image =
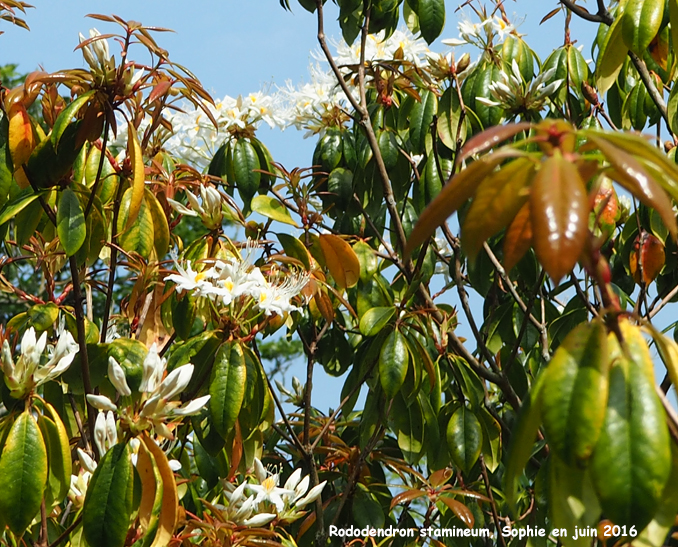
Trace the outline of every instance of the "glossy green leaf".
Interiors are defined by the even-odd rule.
[[[54,503],[61,503],[69,491],[72,466],[71,456],[68,435],[61,419],[56,411],[51,405],[47,404],[46,409],[50,417],[40,416],[38,422],[44,440],[48,451],[49,470],[48,483]]]
[[[541,404],[545,429],[549,443],[555,453],[569,465],[584,467],[593,452],[601,432],[607,404],[609,360],[607,350],[607,336],[604,324],[599,321],[580,325],[571,332],[558,348],[545,373]]]
[[[551,278],[557,282],[574,268],[584,246],[588,225],[589,204],[585,187],[578,170],[575,165],[557,152],[544,162],[534,177],[530,199],[530,206],[534,246],[538,259]]]
[[[416,12],[418,16],[422,36],[429,45],[441,34],[445,24],[445,4],[444,0],[417,0]]]
[[[452,150],[456,150],[459,143],[463,143],[466,137],[466,123],[462,121],[461,115],[462,111],[458,93],[456,87],[450,86],[445,91],[440,99],[438,107],[438,117],[437,124],[438,136],[447,147]]]
[[[247,372],[243,350],[239,343],[227,342],[220,347],[216,354],[209,388],[210,398],[209,404],[213,425],[223,438],[228,437],[235,425],[238,415],[241,410],[245,392]]]
[[[654,370],[649,351],[639,328],[622,321],[620,326],[627,348],[627,353],[622,351],[614,335],[610,335],[608,342],[611,362],[608,406],[602,431],[591,461],[591,476],[603,511],[612,522],[635,525],[640,531],[652,520],[662,501],[662,495],[671,471],[671,455],[670,442],[664,410],[655,390]]]
[[[596,86],[600,94],[604,94],[608,91],[615,81],[625,61],[629,48],[626,46],[622,29],[622,23],[623,17],[618,17],[611,26],[606,35],[604,41],[600,47],[600,52],[597,59],[595,75],[596,79]]]
[[[128,443],[119,443],[109,449],[99,463],[90,481],[87,491],[83,508],[83,532],[88,544],[103,547],[122,547],[125,543],[132,511],[133,483],[133,468]]]
[[[67,256],[72,256],[79,250],[85,240],[86,232],[85,217],[78,198],[69,187],[62,191],[57,210],[57,232],[61,243]]]
[[[32,188],[26,188],[20,192],[1,209],[0,216],[0,226],[10,220],[34,201],[41,195],[45,195],[50,190],[44,190],[39,193],[35,193]]]
[[[236,184],[241,197],[247,206],[259,188],[261,179],[261,172],[255,171],[261,168],[257,153],[253,146],[248,140],[242,138],[237,140],[233,148],[233,167]]]
[[[119,243],[124,250],[130,252],[137,252],[143,257],[148,258],[153,250],[155,246],[153,217],[142,193],[142,199],[134,222],[130,223],[129,219],[132,212],[132,201],[134,193],[132,188],[128,188],[123,195],[121,202],[120,214],[118,218]]]
[[[386,396],[389,400],[394,397],[402,387],[406,377],[410,358],[405,338],[397,329],[390,333],[384,342],[380,352],[378,366],[381,385]]]
[[[6,438],[0,458],[0,513],[12,532],[18,536],[22,535],[39,511],[48,475],[48,465],[47,448],[35,418],[31,414],[27,407],[15,420]]]
[[[373,248],[363,241],[359,241],[353,245],[353,249],[360,263],[360,281],[365,282],[369,281],[376,273],[378,269],[378,258]]]
[[[628,0],[625,6],[621,17],[622,23],[622,35],[625,46],[641,57],[644,55],[645,51],[658,33],[664,14],[665,0]]]
[[[480,423],[474,413],[464,406],[460,406],[452,415],[448,424],[446,438],[451,457],[455,464],[465,472],[469,472],[480,456],[483,440],[482,428]]]
[[[252,211],[279,222],[297,227],[297,223],[292,218],[287,208],[274,197],[264,195],[260,195],[253,198],[251,204]]]
[[[282,233],[278,233],[277,236],[285,252],[288,256],[299,260],[308,272],[311,268],[311,258],[308,251],[302,242],[297,238],[288,234]]]
[[[419,153],[423,153],[425,148],[425,142],[426,138],[431,132],[431,125],[438,109],[438,102],[437,97],[434,93],[427,90],[422,93],[420,102],[415,103],[410,113],[410,124],[409,128],[410,142],[414,150]]]
[[[60,140],[67,127],[83,106],[87,104],[91,98],[97,91],[93,89],[84,93],[83,93],[73,101],[60,113],[55,122],[50,137],[53,145],[55,149],[58,149]]]
[[[392,307],[375,307],[370,309],[361,317],[360,324],[360,331],[363,336],[374,336],[381,331],[396,313],[396,308]]]
[[[393,399],[392,415],[393,427],[397,437],[398,446],[401,450],[406,461],[411,464],[417,463],[422,452],[425,447],[425,422],[422,406],[418,399],[413,400],[408,406],[403,397],[400,393]]]

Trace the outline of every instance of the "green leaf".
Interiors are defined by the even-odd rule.
[[[439,102],[437,126],[438,136],[447,147],[452,150],[456,150],[458,142],[463,142],[466,137],[466,123],[463,122],[461,116],[462,110],[458,92],[453,86],[449,86],[444,92]]]
[[[0,213],[0,226],[10,220],[34,201],[41,195],[45,195],[50,190],[45,190],[35,193],[32,188],[28,187],[20,192],[10,201],[3,207]]]
[[[417,0],[416,12],[418,16],[422,36],[430,45],[441,34],[445,24],[445,0]]]
[[[604,324],[599,321],[580,325],[572,331],[558,348],[545,373],[541,404],[548,441],[554,452],[569,465],[581,467],[585,466],[595,447],[601,432],[607,403],[609,362],[607,350],[607,336]]]
[[[373,248],[363,241],[359,241],[353,245],[353,249],[360,263],[360,281],[365,282],[369,281],[376,273],[378,269],[378,258]]]
[[[646,50],[657,34],[661,25],[664,13],[665,0],[629,0],[626,4],[621,18],[622,22],[622,35],[624,43],[628,48],[642,58]]]
[[[97,91],[93,89],[82,94],[68,105],[58,116],[54,124],[51,134],[51,140],[55,150],[58,149],[59,143],[62,136],[67,127],[80,110],[90,99]]]
[[[59,202],[57,212],[57,234],[67,256],[72,256],[78,251],[84,242],[86,237],[86,229],[84,213],[81,207],[79,199],[70,188],[66,188],[62,193]]]
[[[236,142],[233,148],[233,167],[236,184],[241,197],[247,208],[259,188],[261,179],[261,173],[257,171],[261,167],[257,153],[252,144],[244,138],[240,138]]]
[[[378,365],[381,385],[386,396],[389,400],[394,397],[402,387],[406,377],[409,364],[409,353],[404,336],[398,330],[394,330],[388,336],[384,342],[380,352]]]
[[[126,251],[139,253],[143,258],[148,258],[153,250],[155,242],[154,237],[154,228],[153,217],[142,193],[142,199],[134,222],[130,223],[128,219],[132,212],[132,201],[134,193],[132,188],[128,188],[123,195],[121,202],[120,213],[118,220],[119,245]]]
[[[270,196],[260,195],[253,198],[251,204],[252,211],[266,217],[279,222],[297,227],[297,224],[291,217],[288,209],[275,198]]]
[[[533,452],[533,446],[541,421],[541,393],[544,383],[544,374],[541,374],[536,380],[527,396],[523,401],[511,436],[505,475],[504,475],[506,498],[509,506],[515,513],[517,496],[516,487],[524,468]]]
[[[154,247],[157,260],[162,260],[168,252],[170,243],[170,235],[168,221],[164,211],[161,205],[155,196],[150,190],[145,189],[144,199],[147,211],[152,219]]]
[[[411,464],[417,463],[425,446],[425,422],[422,406],[418,399],[413,400],[409,405],[405,402],[401,392],[394,398],[392,412],[393,428],[396,434],[398,445],[401,450],[406,461]]]
[[[410,115],[410,125],[409,129],[410,141],[413,148],[417,153],[424,153],[426,136],[431,133],[431,125],[438,109],[437,95],[427,90],[421,94],[421,100],[413,105]]]
[[[461,468],[464,472],[469,472],[477,460],[481,452],[483,441],[482,427],[475,414],[464,406],[462,406],[455,411],[451,417],[447,427],[447,442],[450,454],[455,464]]]
[[[651,521],[662,503],[662,495],[671,471],[671,454],[670,441],[664,409],[655,391],[654,369],[649,351],[639,328],[623,321],[619,324],[626,344],[626,351],[622,351],[615,337],[611,334],[608,340],[611,365],[610,373],[608,406],[602,431],[591,461],[591,477],[604,513],[612,522],[635,525],[640,531]]]
[[[12,532],[18,536],[23,534],[39,511],[48,475],[47,451],[44,440],[37,423],[28,407],[18,417],[11,427],[2,450],[0,461],[0,513]]]
[[[627,57],[628,48],[625,44],[622,28],[623,17],[618,17],[608,30],[603,42],[600,47],[600,52],[597,59],[595,72],[596,84],[598,91],[601,95],[605,94],[612,86],[616,79]],[[620,9],[623,3],[620,2]]]
[[[210,399],[209,404],[214,426],[220,435],[225,438],[230,434],[234,427],[244,399],[247,375],[245,359],[242,348],[239,343],[227,342],[220,347],[216,355],[209,389]]]
[[[38,424],[47,448],[49,465],[48,485],[52,503],[57,504],[64,500],[69,489],[72,466],[68,438],[65,427],[52,407],[51,418],[40,414]],[[58,423],[54,419],[55,415]]]
[[[84,536],[89,545],[95,545],[99,547],[122,547],[125,543],[132,511],[133,483],[133,468],[127,443],[119,443],[109,449],[99,463],[90,481],[84,503],[83,510],[83,530]]]
[[[311,267],[310,256],[308,251],[302,242],[297,238],[288,234],[282,233],[278,233],[277,236],[285,252],[288,256],[299,260],[307,271],[310,271]]]
[[[368,337],[373,336],[380,332],[383,328],[391,319],[395,314],[397,308],[391,307],[375,307],[368,310],[361,318],[359,327],[362,335]]]

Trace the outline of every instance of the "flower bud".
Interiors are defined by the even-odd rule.
[[[131,396],[131,391],[126,380],[126,375],[124,370],[112,356],[109,357],[108,372],[108,377],[110,381],[121,396]]]
[[[108,397],[101,395],[87,394],[87,401],[95,408],[101,411],[116,411],[117,407]]]

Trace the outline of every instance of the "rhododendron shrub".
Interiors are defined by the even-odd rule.
[[[678,103],[675,81],[678,4],[673,0],[629,0],[585,6],[571,0],[543,4],[544,22],[564,22],[564,43],[551,53],[529,45],[500,2],[468,0],[458,12],[443,0],[338,0],[340,40],[332,39],[324,0],[281,0],[279,10],[306,9],[316,17],[318,42],[307,80],[224,98],[208,93],[189,69],[171,62],[157,28],[115,16],[91,15],[97,26],[71,39],[84,58],[80,67],[17,77],[12,66],[4,67],[0,99],[0,544],[91,547],[221,545],[524,545],[617,545],[627,542],[658,547],[674,540],[678,503],[678,416],[666,392],[678,381],[678,347],[670,311],[677,297]],[[282,165],[259,138],[261,126],[305,133],[314,151],[303,166]],[[598,26],[590,63],[569,30],[574,16]],[[0,0],[0,19],[26,28],[31,16],[24,1]],[[299,372],[288,385],[279,367],[290,358]],[[334,409],[318,379],[332,376]]]

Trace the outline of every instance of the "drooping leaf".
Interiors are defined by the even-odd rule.
[[[605,326],[599,321],[583,324],[571,331],[559,347],[545,372],[544,385],[541,392],[544,425],[549,443],[555,453],[571,466],[585,466],[595,447],[601,432],[607,404],[609,360],[607,350],[607,336]]]
[[[596,64],[596,83],[599,93],[604,94],[608,91],[615,81],[626,59],[628,48],[625,43],[623,34],[622,25],[623,17],[618,17],[608,30],[603,42],[600,47],[600,52]]]
[[[89,545],[95,545],[103,547],[122,547],[125,542],[132,512],[133,481],[133,472],[128,443],[119,443],[109,449],[99,463],[90,481],[87,491],[83,508],[83,534]]]
[[[360,263],[355,253],[349,244],[343,239],[332,234],[321,234],[318,239],[324,256],[326,265],[339,288],[349,288],[357,284],[360,277]]]
[[[532,225],[530,215],[530,205],[528,201],[522,207],[508,227],[505,235],[503,248],[504,258],[504,267],[508,273],[516,265],[529,249],[532,244]]]
[[[661,504],[663,491],[671,471],[671,456],[670,441],[663,407],[655,391],[654,369],[649,351],[639,328],[631,325],[626,321],[620,321],[620,328],[626,344],[626,351],[621,349],[615,337],[611,334],[608,340],[611,364],[608,406],[601,435],[591,460],[591,477],[603,510],[610,520],[636,526],[640,531],[651,521]]]
[[[622,35],[624,43],[629,49],[641,57],[644,55],[645,51],[658,33],[663,17],[665,4],[665,0],[629,0],[625,6],[621,17],[622,23]]]
[[[40,509],[43,494],[48,476],[48,457],[44,440],[37,423],[28,407],[15,420],[6,438],[0,458],[0,513],[12,532],[20,537],[28,527]]]
[[[417,0],[417,6],[415,10],[419,19],[419,25],[422,36],[429,45],[441,34],[445,24],[445,4],[444,0]]]
[[[447,427],[447,442],[450,453],[455,464],[461,468],[464,472],[469,472],[478,459],[480,455],[482,447],[482,428],[477,418],[473,412],[464,406],[460,406],[452,415]]]
[[[127,152],[132,168],[132,172],[131,189],[129,208],[124,228],[126,231],[135,221],[139,213],[144,195],[145,183],[145,178],[143,157],[137,134],[134,126],[130,123],[128,126],[128,135]]]
[[[462,243],[471,261],[474,261],[484,241],[506,226],[515,216],[529,198],[529,188],[535,169],[534,163],[529,158],[518,158],[501,169],[486,177],[477,189],[471,206],[465,218],[462,230]]]
[[[169,464],[167,457],[163,451],[151,438],[146,435],[142,435],[141,439],[144,444],[153,457],[161,478],[162,484],[162,499],[157,530],[154,540],[150,547],[163,547],[169,543],[177,524],[179,513],[179,502],[177,488],[174,476]]]
[[[584,246],[588,223],[588,201],[585,187],[577,167],[557,152],[545,161],[534,177],[530,199],[530,206],[534,246],[538,259],[551,278],[557,282],[575,266]]]
[[[395,314],[397,308],[391,307],[375,307],[368,310],[362,317],[360,321],[360,331],[363,336],[376,336],[391,319]]]
[[[391,399],[397,394],[405,381],[409,364],[409,353],[404,336],[397,329],[392,331],[384,341],[379,354],[379,360],[378,364],[380,381],[383,390],[387,398]]]
[[[243,351],[239,343],[227,342],[222,345],[217,352],[213,368],[209,391],[211,397],[209,403],[213,425],[224,439],[232,432],[241,409],[245,393],[247,371]]]
[[[78,251],[84,242],[86,237],[86,226],[84,214],[79,200],[75,193],[69,187],[62,191],[57,210],[57,234],[67,256],[72,256]]]

